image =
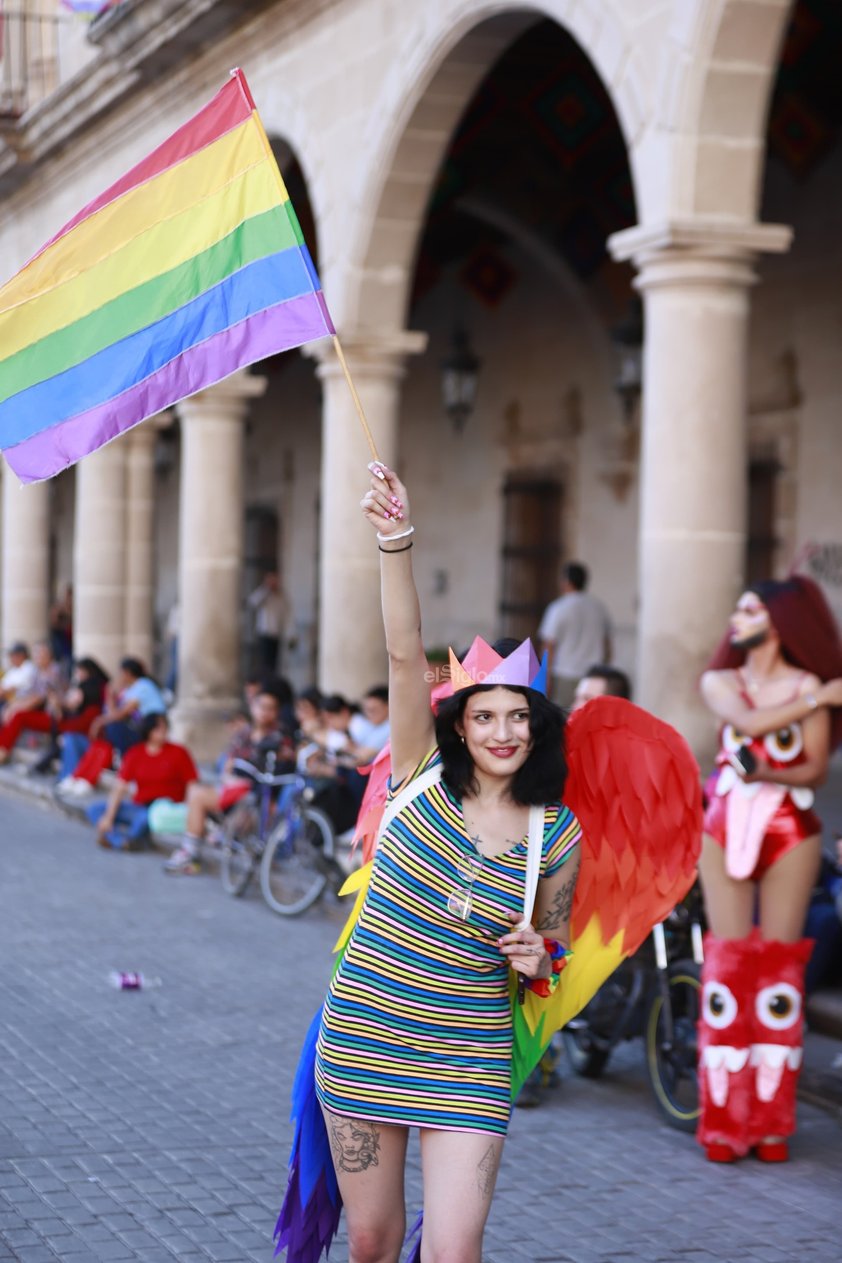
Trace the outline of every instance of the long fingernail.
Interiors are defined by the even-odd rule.
[[[384,518],[388,519],[392,519],[392,514],[389,512],[384,510],[383,514]]]
[[[399,508],[403,508],[402,502],[396,496],[392,495],[390,497],[390,502]]]
[[[385,482],[385,474],[382,468],[378,462],[372,461],[367,466],[371,473]]]

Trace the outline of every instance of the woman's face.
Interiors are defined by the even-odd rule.
[[[457,734],[464,737],[466,747],[477,769],[490,775],[513,776],[526,760],[533,745],[529,725],[529,706],[525,695],[499,686],[488,691],[472,694],[466,704],[461,724],[456,725]]]
[[[773,628],[768,610],[757,594],[747,590],[739,599],[730,621],[730,642],[736,648],[750,649],[764,642]]]
[[[296,718],[300,724],[313,724],[318,720],[319,714],[318,708],[307,698],[300,698],[295,701],[294,710]]]

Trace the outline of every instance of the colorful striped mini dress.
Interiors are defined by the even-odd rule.
[[[322,1106],[336,1113],[401,1125],[505,1134],[511,1109],[510,1076],[512,1033],[508,964],[495,942],[512,928],[508,912],[522,913],[527,854],[526,838],[499,856],[480,856],[467,834],[459,802],[440,781],[407,804],[392,820],[379,844],[367,897],[325,1002],[316,1060],[316,1090]],[[566,862],[581,836],[577,819],[563,804],[546,808],[541,875],[550,876]],[[470,889],[472,904],[469,919],[461,920],[448,910],[448,897]],[[416,775],[441,759],[436,749],[419,766]]]

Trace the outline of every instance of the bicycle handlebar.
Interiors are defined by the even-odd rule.
[[[297,785],[303,788],[306,782],[304,777],[297,773],[291,773],[277,774],[261,771],[254,765],[243,759],[235,759],[231,766],[231,771],[240,771],[264,786],[279,787],[285,785]]]

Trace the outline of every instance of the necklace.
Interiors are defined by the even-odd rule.
[[[750,671],[746,663],[742,668],[742,674],[747,688],[750,694],[754,695],[764,686],[779,683],[786,677],[774,675],[769,675],[761,679],[756,679]]]

